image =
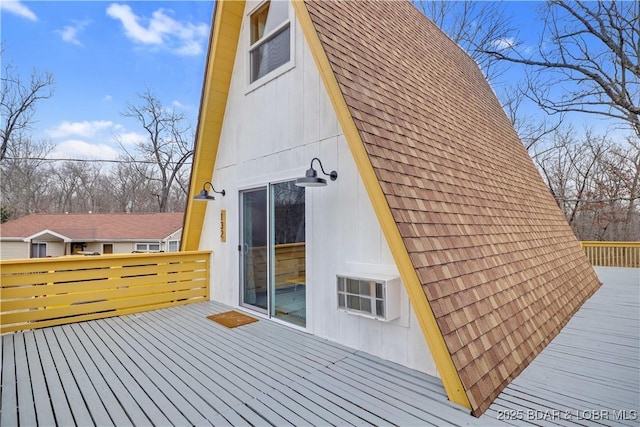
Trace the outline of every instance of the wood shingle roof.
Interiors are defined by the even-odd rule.
[[[308,13],[360,137],[450,355],[474,414],[481,415],[507,384],[520,373],[559,331],[589,296],[599,287],[599,282],[576,239],[476,63],[408,1],[305,1]]]

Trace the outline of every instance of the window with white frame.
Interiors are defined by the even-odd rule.
[[[250,17],[250,46],[249,50],[250,60],[250,82],[252,83],[268,74],[272,71],[289,62],[291,55],[291,42],[289,12],[289,1],[273,0],[263,3]]]
[[[170,240],[168,243],[168,252],[178,252],[179,250],[180,240]]]
[[[135,247],[136,249],[135,248],[136,251],[145,252],[159,252],[160,250],[160,244],[158,243],[137,243]]]
[[[32,243],[31,246],[31,257],[34,258],[45,258],[46,256],[46,243]]]

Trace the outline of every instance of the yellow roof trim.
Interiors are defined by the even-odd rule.
[[[417,317],[443,382],[445,389],[450,400],[471,409],[470,403],[439,328],[432,310],[427,300],[398,228],[369,158],[327,57],[316,32],[304,1],[292,1],[297,18],[313,56],[340,123],[362,179],[406,288]]]
[[[217,0],[213,25],[214,32],[212,36],[208,55],[197,130],[189,192],[190,196],[197,194],[205,183],[212,179],[226,105],[245,6],[245,0]],[[198,250],[201,233],[203,226],[207,203],[194,201],[189,197],[185,213],[185,221],[182,239],[182,250]],[[207,141],[206,151],[204,141]]]

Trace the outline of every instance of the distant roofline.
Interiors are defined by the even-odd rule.
[[[62,240],[66,243],[68,243],[72,242],[72,239],[68,237],[49,229],[46,229],[29,236],[26,237],[22,240],[27,243],[37,238],[46,234],[49,234]]]

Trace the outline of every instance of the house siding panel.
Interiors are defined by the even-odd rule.
[[[56,257],[65,255],[65,243],[63,242],[46,242],[47,244],[47,256]]]
[[[3,241],[5,242],[0,242],[0,259],[4,260],[9,259],[18,259],[29,258],[29,244],[24,242]]]

